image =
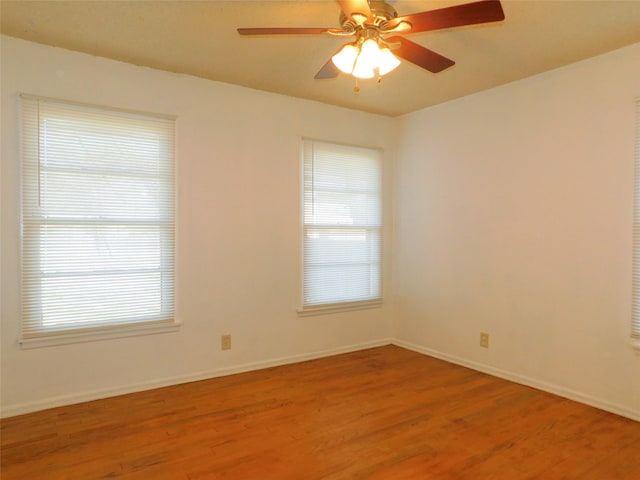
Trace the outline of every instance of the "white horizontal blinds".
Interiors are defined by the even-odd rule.
[[[380,299],[381,292],[381,151],[306,140],[304,146],[304,276],[303,293],[305,306],[313,306]]]
[[[632,310],[631,335],[635,338],[640,339],[640,98],[636,98],[636,133],[635,156],[635,199],[634,203],[633,248],[633,306]]]
[[[23,303],[23,339],[70,333],[88,329],[107,329],[123,325],[174,322],[174,163],[175,123],[172,119],[28,97],[23,97],[23,202],[22,219]]]

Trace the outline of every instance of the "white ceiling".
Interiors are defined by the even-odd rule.
[[[396,116],[551,69],[640,41],[640,0],[533,0],[507,0],[502,2],[506,19],[501,22],[409,35],[410,39],[456,61],[456,65],[438,74],[431,73],[406,62],[377,84],[375,80],[360,81],[360,93],[353,92],[354,79],[344,75],[329,80],[314,80],[315,73],[346,40],[325,35],[240,37],[235,30],[239,27],[339,27],[339,5],[333,0],[237,0],[51,1],[1,0],[1,32],[6,35],[151,67],[391,116]],[[400,16],[468,2],[464,0],[390,0]]]

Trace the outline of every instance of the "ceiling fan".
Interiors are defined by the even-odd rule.
[[[357,78],[378,78],[394,69],[400,64],[399,57],[433,73],[439,72],[453,65],[454,61],[405,38],[399,35],[411,34],[468,25],[499,21],[505,18],[500,0],[484,0],[402,16],[398,16],[396,10],[384,0],[337,0],[342,10],[339,21],[342,28],[237,28],[239,35],[299,35],[328,34],[336,36],[355,37],[353,41],[341,47],[325,64],[313,78],[319,79],[334,78],[342,71]]]

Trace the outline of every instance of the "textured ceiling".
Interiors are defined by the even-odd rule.
[[[353,78],[343,75],[329,80],[314,80],[315,73],[346,40],[324,35],[311,36],[239,37],[236,27],[338,27],[339,5],[334,0],[202,1],[27,1],[1,0],[1,33],[32,41],[151,67],[391,116],[403,114],[548,70],[640,41],[640,0],[606,1],[560,0],[503,0],[505,21],[410,35],[410,39],[456,61],[456,65],[438,74],[431,73],[406,62],[378,83],[374,80],[360,81],[360,93],[355,93]],[[408,0],[390,0],[399,16],[468,2],[464,1]]]

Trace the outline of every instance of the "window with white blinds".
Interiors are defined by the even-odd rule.
[[[633,301],[631,327],[631,335],[635,340],[638,345],[640,345],[640,97],[636,99],[636,133],[635,156],[635,187],[634,210],[633,237]]]
[[[174,324],[174,217],[175,205],[174,164],[175,122],[173,118],[113,110],[35,97],[22,96],[22,288],[23,308],[21,340],[23,344],[45,338],[59,338],[127,329],[141,331]]]
[[[305,139],[303,146],[303,304],[301,311],[350,305],[355,307],[381,301],[382,191],[382,154],[380,150],[333,144]]]

